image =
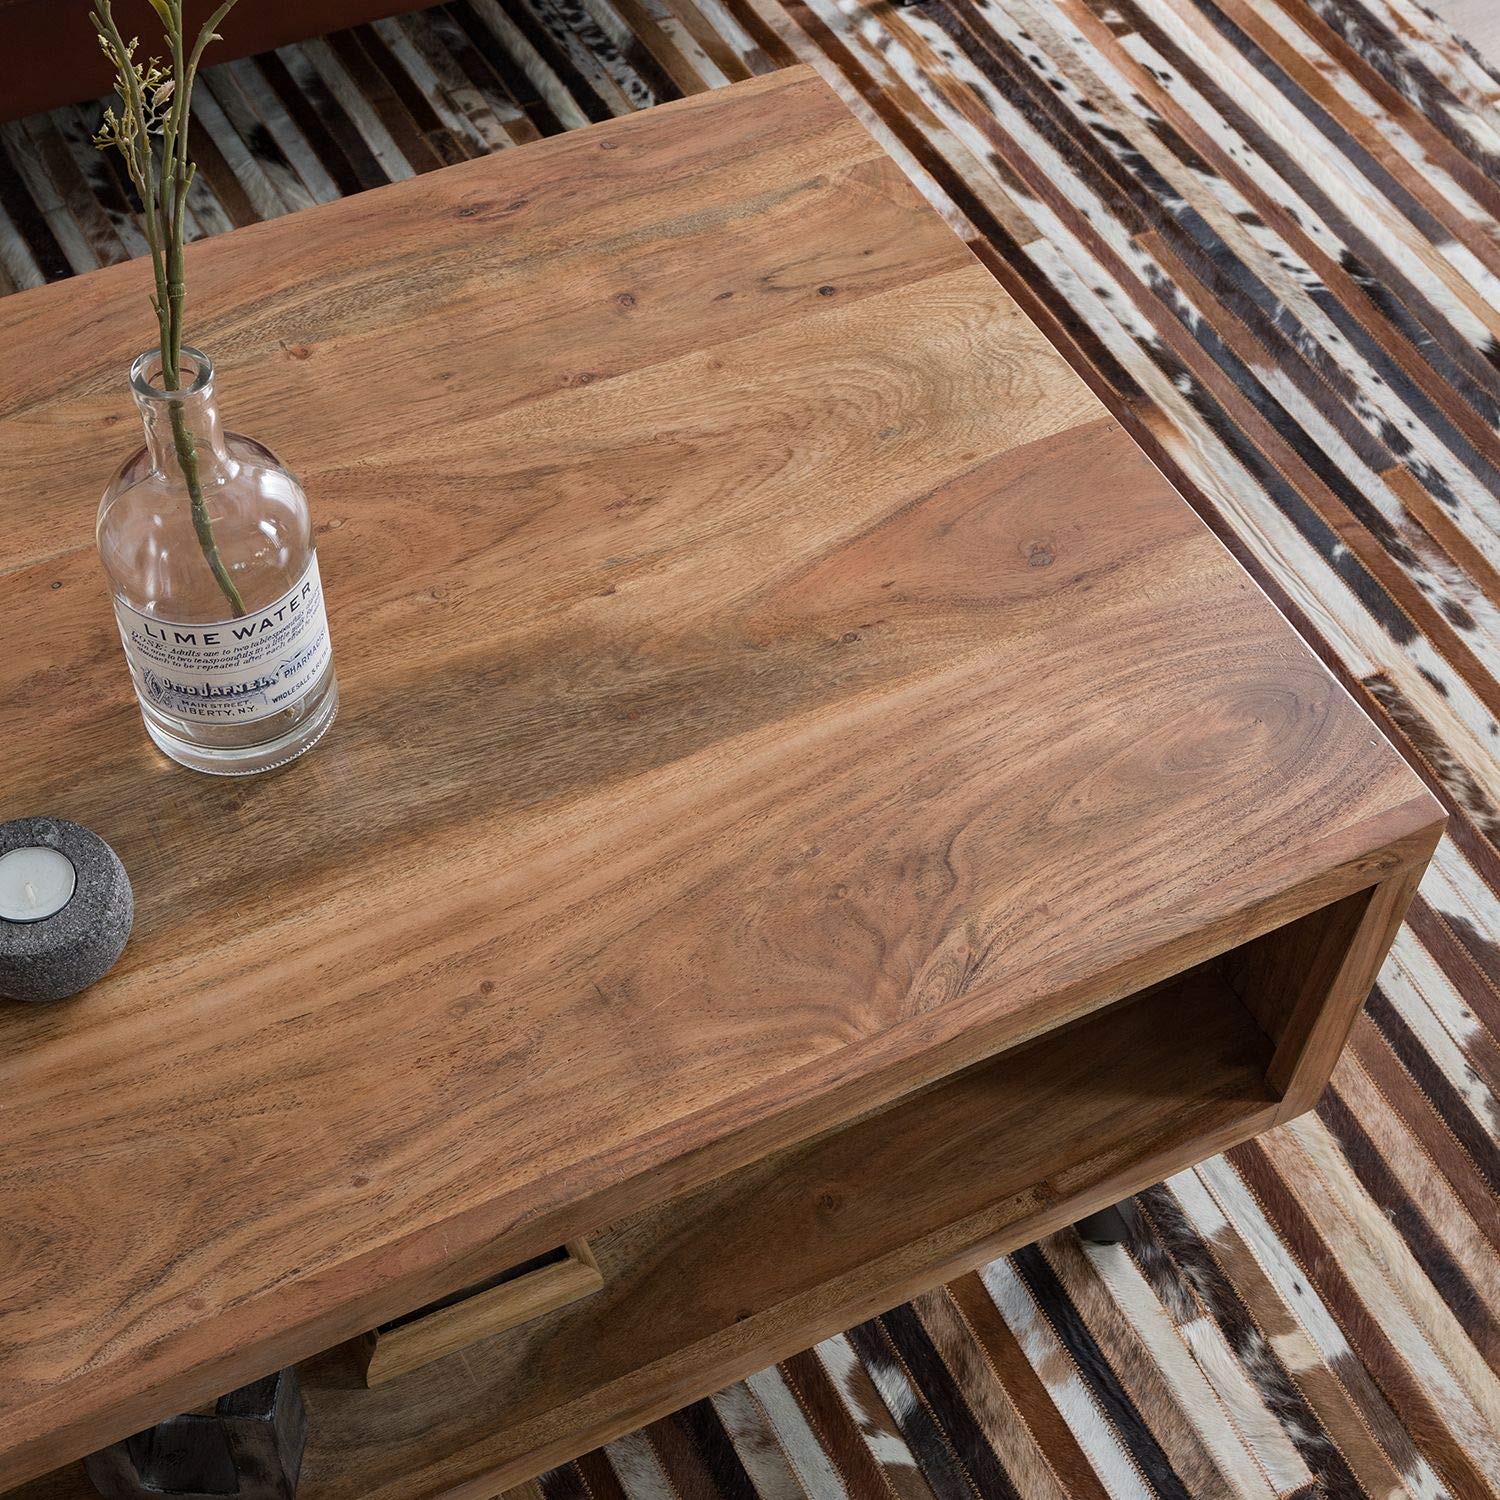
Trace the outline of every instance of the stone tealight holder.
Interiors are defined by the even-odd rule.
[[[54,1001],[73,995],[106,974],[126,946],[134,915],[132,888],[123,866],[111,847],[90,830],[59,818],[28,818],[0,824],[0,998],[29,1002]]]

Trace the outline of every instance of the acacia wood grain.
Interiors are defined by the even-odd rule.
[[[596,1247],[605,1288],[586,1299],[368,1392],[361,1387],[356,1346],[334,1349],[300,1367],[314,1435],[303,1468],[301,1500],[409,1500],[415,1496],[488,1497],[561,1459],[710,1392],[728,1380],[889,1307],[939,1274],[954,1275],[1261,1128],[1278,1106],[1264,1076],[1273,1047],[1215,966],[1203,966],[1143,996],[1106,1009],[811,1143],[778,1153],[672,1202],[640,1211],[599,1236]],[[82,1492],[74,1469],[23,1488],[9,1500],[71,1500]]]
[[[1266,1072],[1269,1083],[1282,1097],[1277,1121],[1289,1119],[1315,1106],[1389,951],[1441,831],[1437,826],[1409,839],[1410,860],[1381,881],[1279,927],[1224,955],[1219,963],[1226,980],[1277,1047]]]
[[[1357,924],[1340,954],[1336,939],[1343,920],[1334,923],[1334,942],[1322,944],[1309,965],[1284,974],[1292,1000],[1267,1076],[1273,1088],[1285,1096],[1278,1119],[1288,1119],[1313,1107],[1328,1080],[1414,896],[1427,860],[1398,871],[1378,884],[1363,898],[1347,898],[1335,908],[1343,919],[1349,900],[1359,901]],[[1435,848],[1438,833],[1435,829],[1428,842]]]
[[[206,781],[161,763],[141,732],[90,540],[93,501],[131,432],[122,372],[146,335],[142,268],[126,265],[0,301],[0,343],[52,353],[0,367],[0,738],[9,747],[0,818],[42,811],[88,823],[118,848],[137,888],[137,931],[120,967],[74,1003],[0,1011],[0,1481],[9,1484],[825,1130],[1420,863],[1441,813],[1419,782],[1017,308],[815,77],[792,70],[191,246],[196,338],[216,353],[225,415],[287,456],[312,494],[344,705],[337,729],[312,757],[255,782]]]

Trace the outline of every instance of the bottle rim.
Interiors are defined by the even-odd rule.
[[[211,388],[214,374],[212,363],[208,356],[198,349],[183,344],[180,353],[183,366],[191,362],[194,372],[191,382],[174,391],[165,390],[154,384],[150,376],[160,370],[161,352],[159,347],[145,351],[135,358],[130,368],[130,383],[132,390],[138,399],[162,403],[182,402],[205,393]]]

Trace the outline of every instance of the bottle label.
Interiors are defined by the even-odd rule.
[[[316,553],[296,584],[277,600],[258,611],[236,619],[205,625],[178,624],[141,613],[116,598],[115,610],[128,663],[141,698],[164,713],[195,721],[228,724],[251,722],[285,711],[313,686],[331,659],[331,647]]]

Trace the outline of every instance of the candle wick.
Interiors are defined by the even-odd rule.
[[[27,906],[35,907],[39,905],[38,895],[34,883],[28,880],[24,886],[24,893]]]

